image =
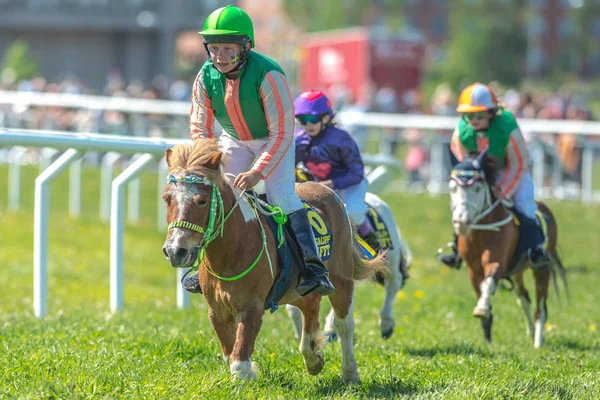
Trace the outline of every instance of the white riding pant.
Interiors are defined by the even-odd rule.
[[[359,226],[364,222],[368,208],[365,202],[365,198],[368,188],[368,182],[365,177],[361,182],[355,185],[336,191],[344,202],[348,213],[356,225]]]
[[[293,140],[287,151],[277,165],[270,174],[264,181],[265,189],[268,201],[275,206],[281,207],[285,215],[304,208],[299,196],[295,193],[295,143]],[[223,166],[223,172],[236,175],[249,171],[252,167],[254,162],[265,150],[269,140],[268,138],[241,141],[224,132],[219,137],[219,144],[224,155]]]
[[[530,172],[526,172],[523,176],[521,181],[517,189],[513,195],[512,200],[514,202],[515,208],[529,218],[535,219],[535,215],[538,208],[535,199],[535,189],[533,180]],[[496,179],[497,183],[501,182],[504,176],[504,171]]]

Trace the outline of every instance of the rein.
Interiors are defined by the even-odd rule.
[[[207,246],[220,235],[222,237],[224,233],[224,224],[238,206],[242,196],[249,196],[243,191],[229,212],[225,215],[224,207],[222,197],[219,189],[216,184],[205,177],[200,177],[194,174],[176,176],[171,174],[167,178],[168,183],[184,182],[191,183],[209,185],[213,188],[211,195],[209,220],[206,229],[192,222],[181,220],[174,221],[167,225],[168,230],[175,228],[184,228],[192,230],[203,235],[202,241],[196,246],[199,250],[197,263],[189,268],[196,270],[203,264],[207,271],[217,279],[225,281],[233,281],[238,280],[245,276],[255,267],[262,256],[267,246],[266,235],[265,230],[259,218],[263,243],[260,252],[254,261],[248,268],[238,275],[231,277],[223,277],[216,274],[209,269],[204,261]],[[271,261],[267,251],[272,278],[274,275]],[[220,221],[220,225],[215,229],[215,223]],[[256,207],[254,211],[256,214]]]

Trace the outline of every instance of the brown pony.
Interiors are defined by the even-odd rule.
[[[547,233],[547,249],[550,260],[549,265],[532,268],[536,286],[536,301],[535,324],[532,318],[530,297],[523,283],[523,271],[530,266],[525,253],[515,260],[515,255],[519,239],[519,229],[515,218],[502,202],[496,200],[491,189],[494,180],[492,168],[486,167],[486,155],[484,151],[474,160],[468,159],[454,167],[449,185],[453,224],[458,237],[458,252],[467,265],[470,279],[478,300],[473,313],[474,317],[480,318],[485,338],[488,342],[492,341],[491,331],[493,318],[491,311],[490,299],[500,279],[513,276],[517,288],[518,302],[525,315],[527,335],[534,339],[534,347],[538,348],[542,345],[547,313],[546,303],[550,278],[552,277],[557,295],[559,290],[555,274],[559,274],[567,290],[565,270],[557,253],[557,225],[553,215],[545,204],[538,202],[539,211],[546,215],[550,221]]]
[[[197,259],[200,246],[199,281],[209,307],[209,319],[220,342],[224,358],[234,376],[243,379],[256,379],[256,365],[251,361],[255,342],[260,329],[265,308],[264,303],[274,280],[281,271],[276,242],[272,234],[265,234],[265,228],[269,229],[265,218],[240,191],[232,188],[220,169],[222,155],[215,139],[200,139],[190,145],[177,145],[165,153],[169,171],[169,181],[162,195],[166,203],[169,227],[163,251],[173,267],[182,268],[191,266]],[[335,245],[331,257],[325,264],[336,290],[328,296],[335,313],[335,325],[341,340],[342,352],[342,378],[347,381],[358,382],[359,378],[353,347],[354,324],[353,315],[354,281],[366,279],[379,272],[386,272],[385,258],[381,255],[369,261],[362,260],[354,243],[352,227],[348,222],[343,205],[332,191],[320,184],[307,183],[297,185],[297,193],[318,211],[332,231]],[[292,286],[278,304],[292,304],[300,309],[303,315],[303,330],[300,347],[308,373],[316,376],[324,366],[320,335],[319,316],[321,296],[313,293],[301,298]]]

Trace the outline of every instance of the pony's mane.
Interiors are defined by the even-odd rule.
[[[228,185],[221,171],[220,166],[216,168],[208,166],[215,156],[221,154],[217,139],[196,139],[191,146],[187,144],[178,144],[173,147],[169,161],[169,174],[194,174],[205,177],[215,183],[221,189]]]

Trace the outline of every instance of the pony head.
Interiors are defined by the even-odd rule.
[[[489,181],[492,179],[491,172],[487,167],[487,150],[478,155],[475,159],[468,158],[454,166],[452,170],[449,184],[450,202],[452,213],[452,221],[455,233],[458,235],[465,235],[471,232],[471,225],[477,223],[477,218],[491,203],[491,193]]]
[[[169,173],[163,195],[167,210],[168,233],[163,248],[163,253],[173,267],[187,267],[193,265],[197,257],[199,244],[214,232],[215,217],[219,206],[223,209],[221,194],[228,186],[220,169],[222,155],[216,140],[196,140],[192,146],[185,144],[177,145],[167,150],[166,157]]]

